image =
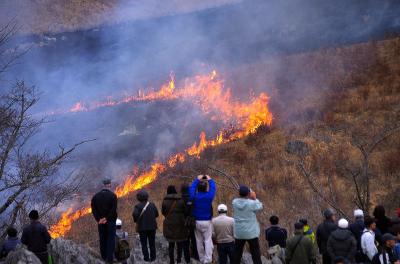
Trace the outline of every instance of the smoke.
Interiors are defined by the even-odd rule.
[[[171,70],[175,73],[177,81],[198,73],[206,73],[215,68],[227,77],[229,86],[233,87],[235,97],[247,99],[249,94],[265,91],[272,95],[280,96],[283,104],[302,98],[293,99],[294,94],[310,97],[315,91],[311,89],[304,93],[304,87],[324,86],[324,78],[313,77],[303,71],[303,65],[289,65],[284,56],[328,47],[345,45],[383,37],[388,32],[398,32],[400,27],[398,15],[400,8],[396,2],[379,0],[357,1],[340,0],[336,1],[299,0],[281,1],[248,0],[241,2],[201,11],[97,27],[78,31],[20,37],[12,45],[33,47],[8,74],[8,80],[23,79],[28,83],[36,85],[42,91],[41,100],[35,110],[40,113],[57,109],[68,109],[77,102],[103,101],[109,97],[120,98],[127,94],[137,94],[139,90],[156,89],[167,80]],[[210,121],[188,102],[163,102],[150,104],[138,103],[127,104],[112,108],[106,107],[90,112],[54,116],[35,139],[34,146],[51,150],[61,142],[66,145],[95,137],[97,142],[83,145],[67,168],[78,168],[83,171],[90,169],[96,172],[87,175],[99,178],[109,175],[119,181],[135,166],[145,166],[155,160],[163,159],[176,150],[180,150],[192,144],[202,130],[212,135],[220,124]],[[134,12],[136,17],[145,17],[150,12],[157,13],[156,6],[151,10],[137,6],[128,8],[129,1],[122,1],[108,16],[125,17]],[[285,94],[286,87],[290,89],[290,93]]]

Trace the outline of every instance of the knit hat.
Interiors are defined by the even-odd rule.
[[[110,178],[106,178],[102,180],[103,185],[107,185],[111,184],[111,179]]]
[[[338,223],[338,227],[343,229],[347,229],[349,225],[348,221],[345,219],[343,218],[339,220]]]
[[[333,216],[335,213],[333,209],[327,208],[329,209],[326,209],[323,213],[325,217],[325,218],[329,218]]]
[[[390,233],[385,233],[382,237],[382,242],[385,243],[388,241],[392,240],[396,241],[396,237],[394,236]]]
[[[222,213],[227,212],[228,209],[226,205],[224,204],[219,204],[217,208],[218,212]]]
[[[364,214],[362,210],[361,209],[357,209],[355,210],[354,211],[354,217],[364,217]]]
[[[175,186],[171,185],[170,184],[167,188],[167,194],[177,194],[177,192]]]
[[[304,224],[300,222],[296,222],[294,225],[295,230],[303,230],[304,226]]]
[[[241,197],[245,197],[249,195],[248,194],[250,193],[250,191],[249,187],[245,186],[246,185],[241,185],[239,188],[239,194]]]

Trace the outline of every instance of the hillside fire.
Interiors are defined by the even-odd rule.
[[[211,119],[220,121],[225,124],[234,124],[236,128],[235,132],[225,135],[223,130],[218,132],[216,138],[207,138],[206,133],[202,131],[199,141],[195,143],[184,151],[172,155],[167,159],[165,163],[157,162],[151,165],[150,169],[139,175],[135,174],[127,176],[125,181],[114,190],[118,197],[123,197],[155,181],[159,175],[167,169],[175,167],[177,164],[182,163],[189,157],[199,158],[201,153],[208,147],[212,147],[232,141],[246,136],[254,132],[261,126],[267,126],[271,125],[273,117],[268,108],[268,97],[265,93],[261,93],[258,97],[254,97],[247,103],[238,102],[232,98],[230,89],[225,89],[223,80],[219,78],[215,70],[210,75],[200,75],[187,79],[181,87],[176,88],[175,79],[171,74],[171,80],[157,91],[146,93],[141,93],[137,96],[130,96],[126,97],[121,100],[109,100],[105,102],[88,104],[78,103],[68,111],[71,112],[77,112],[93,110],[100,107],[111,106],[132,102],[163,100],[189,100],[201,109],[204,114],[210,115]],[[50,228],[51,237],[56,238],[65,235],[71,228],[73,222],[84,215],[91,213],[90,207],[85,207],[75,211],[71,208],[62,214],[58,222]]]

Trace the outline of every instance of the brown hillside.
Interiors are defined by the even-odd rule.
[[[167,185],[189,183],[187,176],[192,177],[200,173],[208,173],[216,179],[219,187],[215,203],[226,203],[229,207],[236,192],[229,187],[229,180],[206,167],[219,168],[256,191],[265,208],[258,218],[264,228],[271,213],[281,216],[283,226],[290,227],[295,220],[306,216],[314,227],[320,219],[320,212],[328,205],[313,192],[296,166],[296,159],[285,151],[285,147],[289,140],[298,139],[307,143],[310,148],[310,154],[306,159],[307,164],[315,169],[313,180],[324,193],[331,193],[332,198],[348,216],[354,208],[355,191],[348,178],[337,165],[338,161],[345,162],[354,167],[360,164],[360,152],[352,145],[351,136],[361,140],[368,141],[386,125],[400,122],[400,38],[374,43],[368,43],[277,58],[224,71],[227,76],[241,76],[236,79],[239,86],[249,85],[256,90],[262,87],[269,87],[272,91],[271,105],[275,114],[275,125],[270,128],[260,128],[257,133],[241,140],[206,150],[199,159],[190,160],[181,166],[166,172],[155,182],[146,188],[150,193],[151,198],[159,207]],[[371,158],[370,167],[374,178],[371,186],[372,204],[383,203],[391,215],[399,204],[400,174],[400,133],[398,132],[379,145]],[[75,223],[69,237],[80,242],[97,241],[96,225],[91,216],[80,219]],[[119,214],[131,233],[134,229],[131,213],[135,200],[135,192],[119,202]],[[286,73],[276,77],[277,60]],[[301,83],[290,80],[290,76],[297,76],[297,80],[305,80]]]

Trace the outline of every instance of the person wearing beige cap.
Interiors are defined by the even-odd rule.
[[[213,231],[213,239],[217,245],[219,264],[226,264],[229,257],[229,263],[233,263],[234,251],[234,235],[233,231],[234,227],[234,219],[226,215],[228,210],[226,204],[219,204],[217,210],[218,208],[218,216],[212,219]]]
[[[327,250],[330,257],[333,260],[338,257],[343,257],[346,261],[346,263],[355,263],[355,256],[357,248],[357,243],[352,233],[348,228],[349,224],[346,219],[343,218],[338,221],[338,229],[334,230],[329,237],[327,244]]]

